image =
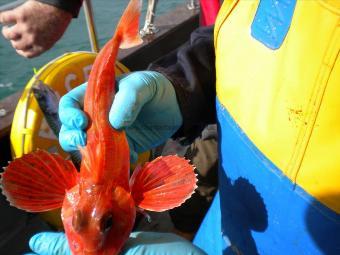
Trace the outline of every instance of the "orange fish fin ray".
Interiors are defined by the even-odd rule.
[[[29,212],[40,212],[55,209],[61,207],[65,196],[65,192],[76,184],[78,180],[78,173],[71,161],[65,160],[58,155],[49,153],[39,149],[38,151],[28,154],[9,163],[5,170],[1,175],[0,183],[2,192],[10,203],[11,205]]]
[[[133,47],[139,45],[143,43],[143,41],[140,36],[139,31],[139,22],[141,10],[142,2],[141,0],[131,0],[123,14],[121,19],[117,27],[117,35],[119,35],[121,39],[120,47],[121,49],[125,49]]]
[[[186,159],[173,155],[168,156],[159,157],[154,160],[135,170],[131,177],[130,185],[131,189],[131,193],[136,205],[141,208],[152,211],[163,211],[171,209],[180,205],[190,198],[197,186],[196,184],[197,180],[194,170],[194,168]]]
[[[92,156],[93,154],[89,152],[89,148],[87,147],[82,147],[78,146],[78,150],[79,150],[82,156],[82,159],[81,164],[84,164],[85,167],[81,169],[92,169],[91,167],[93,160],[92,161]]]

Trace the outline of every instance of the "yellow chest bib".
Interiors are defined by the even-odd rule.
[[[339,56],[340,42],[340,1],[305,1],[297,0],[290,28],[282,45],[277,50],[272,50],[251,36],[251,26],[259,4],[259,0],[225,0],[215,25],[215,38],[217,81],[217,98],[233,117],[242,129],[252,141],[286,176],[328,207],[340,213],[340,60]]]

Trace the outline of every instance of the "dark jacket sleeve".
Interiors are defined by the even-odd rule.
[[[77,17],[82,4],[83,0],[37,0],[37,1],[51,5],[52,5],[59,8],[64,10],[72,14],[74,16],[72,17]]]
[[[156,61],[149,66],[149,69],[160,72],[166,76],[173,83],[183,118],[183,125],[176,133],[173,138],[176,138],[186,142],[191,142],[195,138],[200,135],[205,126],[216,122],[215,99],[215,83],[216,79],[215,72],[215,58],[213,38],[213,27],[201,27],[192,33],[189,41],[177,50]]]

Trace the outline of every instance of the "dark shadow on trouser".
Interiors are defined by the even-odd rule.
[[[247,180],[243,178],[238,178],[234,183],[225,175],[224,171],[220,171],[220,191],[222,199],[221,198],[222,233],[226,241],[230,242],[231,246],[222,253],[226,255],[234,254],[255,255],[259,254],[254,240],[251,234],[251,230],[262,232],[268,227],[268,217],[266,208],[262,198],[253,185]]]
[[[333,212],[317,201],[314,201],[309,207],[306,212],[306,216],[305,216],[307,228],[311,236],[316,244],[319,248],[322,253],[326,255],[340,255],[340,214]],[[335,194],[336,195],[329,195],[326,199],[324,198],[320,199],[323,201],[331,200],[329,198],[334,201],[340,201],[340,194]]]

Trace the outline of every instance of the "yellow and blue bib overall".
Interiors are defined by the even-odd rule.
[[[340,59],[339,55],[340,43],[340,0],[225,0],[218,16],[215,27],[215,39],[217,82],[217,111],[220,142],[220,149],[219,191],[193,242],[211,255],[226,254],[264,255],[297,254],[340,254]]]

